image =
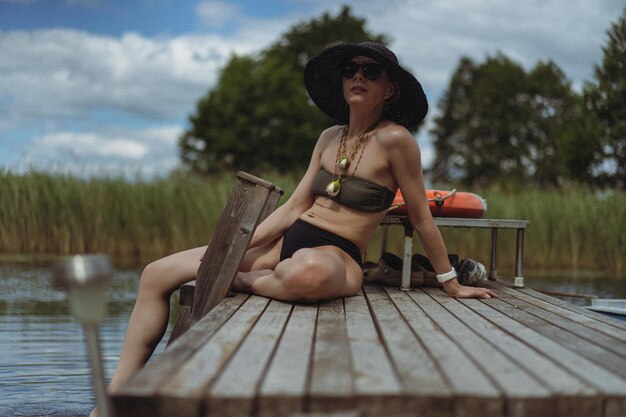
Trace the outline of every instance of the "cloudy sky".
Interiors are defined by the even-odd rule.
[[[335,0],[11,0],[0,0],[0,168],[21,171],[33,168],[49,170],[69,170],[80,173],[139,172],[146,176],[165,175],[179,164],[176,143],[197,100],[214,85],[218,72],[232,53],[252,54],[265,48],[296,23],[319,16],[323,11],[337,12],[343,4]],[[555,60],[577,89],[593,77],[593,67],[600,62],[608,28],[620,17],[626,2],[617,0],[346,0],[355,15],[365,18],[371,31],[387,34],[401,62],[421,80],[431,103],[431,115],[461,55],[479,61],[500,51],[529,69],[540,60]],[[427,165],[432,158],[430,139],[424,131],[418,138]]]

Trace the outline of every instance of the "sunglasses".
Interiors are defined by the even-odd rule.
[[[368,80],[377,80],[381,76],[384,69],[382,65],[378,63],[374,63],[360,64],[353,62],[349,62],[340,67],[340,72],[343,77],[348,78],[352,78],[358,71],[360,67],[364,75]]]

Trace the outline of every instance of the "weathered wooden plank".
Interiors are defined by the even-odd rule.
[[[526,229],[530,224],[530,222],[526,220],[493,219],[479,219],[457,218],[450,218],[436,217],[434,218],[436,226],[457,227],[482,228],[487,228],[491,229],[495,228],[508,229]]]
[[[295,305],[286,326],[273,359],[259,391],[259,400],[258,409],[260,417],[282,417],[304,412],[304,399],[306,391],[309,365],[313,346],[313,339],[317,314],[317,305]]]
[[[202,320],[191,327],[185,335],[177,341],[173,342],[157,359],[135,375],[122,387],[111,396],[118,417],[130,416],[135,417],[154,417],[163,415],[158,412],[160,400],[157,396],[159,387],[167,382],[168,378],[173,374],[193,355],[196,350],[206,343],[237,310],[249,296],[244,294],[239,294],[234,297],[229,297]]]
[[[421,415],[440,416],[504,415],[509,416],[621,416],[626,414],[626,380],[610,365],[619,355],[609,352],[613,359],[600,356],[590,345],[601,347],[539,317],[535,309],[555,320],[593,329],[593,321],[566,317],[575,313],[561,311],[552,304],[545,311],[541,300],[526,293],[521,298],[497,289],[500,299],[484,300],[454,300],[436,289],[418,290],[408,294],[395,289],[365,286],[363,295],[321,304],[318,315],[316,306],[295,306],[290,316],[291,305],[271,301],[253,296],[243,304],[244,295],[228,298],[168,348],[160,358],[138,374],[130,389],[115,400],[121,416],[187,416],[230,415],[352,417]],[[534,386],[548,391],[538,395],[536,404],[530,404],[526,389]],[[181,357],[164,363],[160,361],[177,350]],[[584,348],[571,346],[568,340],[582,344]]]
[[[346,324],[354,374],[354,383],[357,409],[365,416],[397,416],[406,415],[408,398],[400,395],[402,387],[377,332],[366,301],[361,290],[356,296],[345,298]]]
[[[572,373],[567,371],[523,341],[516,338],[508,332],[506,327],[499,328],[487,319],[494,315],[502,315],[498,311],[488,308],[480,309],[481,315],[471,309],[465,304],[465,300],[458,300],[445,296],[433,291],[428,291],[432,297],[477,334],[481,335],[506,355],[509,359],[533,375],[550,389],[550,394],[559,412],[553,414],[568,417],[575,411],[579,417],[601,415],[602,409],[602,402],[598,391]]]
[[[272,182],[262,179],[244,171],[238,171],[236,175],[237,177],[258,185],[268,189],[273,190],[277,188]]]
[[[257,388],[260,384],[271,355],[275,348],[292,308],[291,304],[272,300],[263,313],[237,351],[219,375],[208,391],[207,408],[210,417],[249,416],[253,414],[253,410]]]
[[[452,218],[433,217],[434,221],[437,226],[454,227],[481,228],[521,229],[525,229],[530,225],[529,221],[525,220],[491,219]],[[402,215],[388,215],[381,221],[380,225],[391,224],[402,224],[407,217]]]
[[[626,356],[626,332],[622,331],[610,326],[605,325],[574,312],[551,304],[514,289],[503,287],[502,291],[529,304],[546,311],[545,315],[551,322],[558,323],[567,330],[600,345],[607,347],[619,355]]]
[[[626,394],[626,381],[606,368],[588,359],[570,344],[570,339],[564,340],[558,334],[570,334],[574,343],[579,339],[567,332],[557,328],[521,309],[502,300],[507,295],[497,292],[501,299],[491,299],[487,307],[483,303],[464,300],[463,302],[478,312],[486,308],[492,308],[500,312],[502,316],[489,314],[488,319],[501,327],[506,326],[507,330],[553,360],[566,369],[600,390],[603,394],[613,396],[622,396]]]
[[[492,335],[485,329],[480,335],[472,331],[429,295],[436,296],[443,300],[449,297],[439,289],[428,288],[421,292],[410,292],[409,294],[416,302],[447,335],[465,351],[468,356],[490,375],[491,379],[502,389],[506,402],[507,413],[508,417],[521,416],[554,416],[556,409],[555,404],[550,398],[551,393],[543,383],[525,369],[521,367],[487,341]]]
[[[179,310],[179,314],[173,328],[171,332],[168,340],[168,344],[172,342],[178,338],[184,333],[192,326],[193,322],[192,307],[187,305],[180,305]]]
[[[210,242],[204,255],[197,275],[205,284],[200,296],[207,292],[214,297],[208,297],[204,302],[211,305],[219,302],[228,291],[232,279],[237,271],[256,227],[260,223],[275,210],[284,191],[269,182],[241,171],[237,175],[238,182],[235,186],[231,196],[219,220],[223,223],[216,230],[216,243]],[[194,298],[195,288],[190,288],[189,284],[196,285],[195,281],[186,285],[192,303]],[[208,311],[211,307],[204,307]]]
[[[214,334],[209,343],[205,343],[188,358],[158,391],[158,396],[161,400],[163,416],[193,417],[206,415],[205,396],[206,391],[218,376],[220,371],[224,368],[269,303],[269,299],[257,296],[250,296],[247,300],[225,324]]]
[[[280,199],[284,193],[284,191],[278,187],[273,188],[272,190],[270,186],[271,191],[265,208],[260,217],[259,222],[261,222],[274,211],[277,207]]]
[[[198,320],[219,303],[227,294],[260,218],[265,209],[271,190],[262,186],[238,181],[232,197],[228,202],[218,221],[218,225],[210,241],[198,271],[192,311],[194,321]]]
[[[495,324],[507,330],[536,349],[567,370],[600,390],[599,399],[603,400],[605,413],[609,410],[621,409],[626,391],[626,383],[623,379],[571,350],[567,343],[562,343],[551,331],[544,335],[540,329],[551,326],[536,317],[501,300],[490,300],[488,307],[479,301],[475,300],[463,300],[463,303],[478,312],[482,312],[486,309],[496,309],[502,315],[494,315],[491,311],[483,315]],[[574,407],[564,398],[558,402],[561,414],[565,414],[574,415],[585,410],[579,410]],[[593,406],[587,412],[592,415]],[[507,294],[499,293],[502,298]]]
[[[620,397],[614,398],[608,397],[604,400],[606,404],[603,416],[606,417],[621,417],[626,416],[626,400],[624,397]]]
[[[427,415],[431,417],[450,417],[453,412],[453,401],[451,391],[445,381],[443,376],[432,358],[404,320],[385,291],[380,286],[364,286],[363,290],[384,343],[394,364],[401,383],[403,396],[406,400],[406,409],[411,411],[412,415]]]
[[[562,317],[544,310],[517,298],[512,296],[507,291],[500,291],[500,299],[514,306],[518,309],[527,312],[528,316],[524,315],[520,316],[520,320],[524,320],[523,323],[535,329],[552,338],[566,344],[572,349],[578,352],[582,355],[605,367],[623,378],[626,378],[626,361],[623,356],[615,353],[607,346],[603,346],[582,336],[583,335],[589,337],[589,329],[574,323]]]
[[[483,372],[425,313],[406,292],[391,288],[384,288],[389,296],[417,337],[425,347],[443,373],[454,397],[454,415],[459,417],[479,415],[504,416],[504,402],[500,391]],[[421,290],[415,290],[408,293],[421,292]]]
[[[191,308],[193,306],[193,302],[195,291],[196,283],[195,279],[181,286],[179,292],[179,304],[182,306],[187,306]]]
[[[219,245],[210,243],[203,257],[197,275],[202,283],[204,293],[213,291],[209,287],[215,286],[216,279],[222,281],[230,283],[234,277],[232,268],[226,272],[219,270],[225,265],[230,265],[243,256],[247,247],[241,244],[233,244],[227,252],[226,257],[216,258],[211,252]],[[239,197],[243,178],[251,183],[267,188],[269,192],[265,205],[255,222],[254,228],[272,212],[274,211],[282,194],[283,190],[266,181],[243,172],[239,172],[235,186],[227,204],[229,208]],[[183,285],[180,289],[179,300],[181,307],[180,315],[173,329],[168,343],[174,340],[187,330],[194,321],[198,319],[199,315],[193,316],[193,308],[196,289],[196,279]],[[217,237],[232,234],[232,228],[239,215],[230,210],[231,216],[222,215],[216,227]],[[208,300],[209,303],[214,304],[225,294],[224,288],[220,288],[214,300]],[[248,227],[244,224],[236,233],[243,232],[244,240],[248,240],[251,236],[247,236]],[[239,205],[245,207],[250,205],[243,199]],[[265,191],[260,191],[261,198],[265,198]],[[255,201],[255,207],[258,207],[261,201]],[[220,278],[215,276],[220,274],[224,275]],[[226,223],[224,219],[230,220]]]
[[[582,314],[586,310],[578,307],[578,311],[564,308],[539,299],[519,290],[506,288],[506,293],[545,310],[563,317],[573,322],[591,329],[592,330],[585,333],[594,340],[604,344],[621,346],[621,352],[615,352],[626,355],[626,331],[617,328],[611,325],[606,324]]]
[[[354,380],[351,367],[351,359],[346,326],[344,305],[343,299],[320,303],[318,314],[311,370],[311,375],[307,401],[307,411],[318,412],[352,410],[354,405]]]
[[[533,289],[529,288],[520,288],[519,291],[560,307],[577,313],[592,319],[617,328],[622,330],[626,330],[626,323],[612,318],[602,314],[579,307],[554,297],[549,296]]]
[[[200,320],[204,315],[218,304],[227,294],[246,250],[253,233],[262,216],[266,216],[270,208],[268,204],[270,200],[275,204],[277,200],[273,194],[282,194],[282,191],[269,182],[240,171],[237,174],[235,183],[224,208],[219,218],[197,272],[195,286],[185,286],[181,300],[184,305],[191,305],[191,320],[189,316],[189,309],[183,309],[183,313],[177,321],[169,339],[168,344],[184,333],[191,324]]]

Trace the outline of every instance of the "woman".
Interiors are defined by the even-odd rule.
[[[431,216],[426,197],[418,147],[408,128],[416,126],[427,114],[427,101],[419,82],[399,65],[394,53],[379,43],[366,42],[359,44],[339,44],[326,49],[310,60],[305,69],[305,81],[310,97],[323,112],[347,125],[330,127],[322,133],[314,149],[308,169],[291,197],[258,226],[233,285],[234,289],[282,300],[313,302],[357,294],[362,282],[362,255],[393,199],[398,188],[402,190],[410,218],[447,294],[456,297],[492,298],[496,296],[490,289],[460,286],[449,262],[444,242]],[[131,316],[118,367],[109,388],[113,391],[145,364],[165,332],[169,314],[169,297],[179,286],[195,277],[199,261],[207,247],[201,247],[172,255],[148,265],[141,276],[137,302]]]
[[[400,66],[394,53],[378,43],[367,42],[359,44],[339,44],[326,49],[309,61],[305,70],[305,81],[310,97],[322,111],[348,125],[331,127],[322,133],[316,145],[307,171],[291,198],[271,215],[258,227],[234,284],[235,289],[288,301],[315,301],[353,295],[359,290],[362,280],[361,264],[362,256],[377,226],[386,214],[398,187],[402,190],[410,218],[446,292],[451,296],[489,298],[496,295],[488,289],[461,286],[455,278],[457,274],[450,265],[444,243],[430,213],[424,187],[418,146],[407,128],[417,125],[427,113],[426,98],[418,81]]]

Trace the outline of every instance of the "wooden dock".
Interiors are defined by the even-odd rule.
[[[254,416],[291,417],[444,416],[531,416],[626,416],[626,324],[528,289],[514,289],[489,281],[500,298],[485,300],[456,300],[434,287],[404,291],[391,287],[365,286],[359,295],[315,305],[295,305],[243,294],[227,298],[167,348],[164,353],[112,396],[117,417]]]

